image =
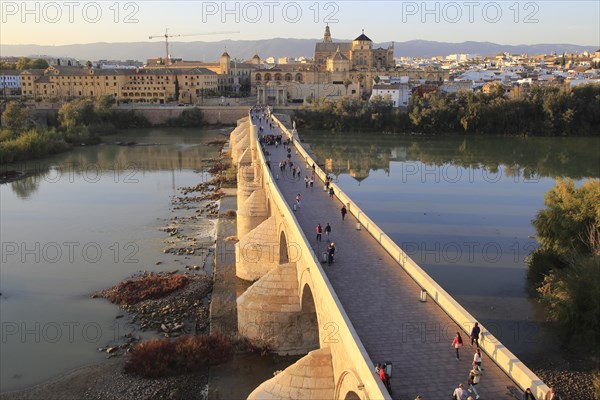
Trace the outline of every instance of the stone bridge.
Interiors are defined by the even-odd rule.
[[[262,384],[251,393],[250,399],[392,399],[374,371],[374,362],[393,361],[394,369],[392,376],[393,398],[412,400],[418,393],[428,400],[450,398],[453,390],[460,381],[466,383],[472,352],[457,364],[450,343],[455,330],[469,331],[473,318],[395,244],[335,185],[336,196],[333,200],[320,190],[326,173],[316,166],[317,181],[314,188],[304,194],[301,207],[296,211],[291,207],[296,191],[305,190],[304,182],[285,178],[276,164],[286,156],[282,147],[269,146],[266,155],[259,140],[259,121],[248,117],[239,120],[230,137],[231,156],[238,172],[236,268],[236,277],[254,282],[237,300],[239,333],[284,355],[306,355],[293,365]],[[541,398],[549,388],[483,327],[481,346],[485,353],[485,379],[479,391],[483,399],[512,399],[510,392],[531,387],[537,398]],[[344,242],[346,259],[341,255],[331,270],[318,259],[322,244],[313,238],[314,219],[322,217],[338,221],[340,204],[347,204],[349,217],[335,239],[339,248]],[[303,169],[316,164],[297,140],[293,140],[292,161]],[[431,326],[450,328],[449,342],[436,333],[433,339],[426,337]],[[294,137],[278,120],[274,119],[275,128],[264,127],[268,132]],[[382,316],[378,298],[380,291],[384,291],[391,308]],[[382,274],[364,274],[361,269],[368,268],[375,259]],[[424,303],[419,302],[419,292],[426,290],[431,300]]]

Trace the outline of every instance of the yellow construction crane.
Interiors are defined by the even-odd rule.
[[[149,36],[149,39],[160,38],[165,37],[165,46],[166,52],[165,65],[171,65],[171,60],[169,52],[169,38],[180,37],[186,37],[204,35],[209,35],[232,34],[236,34],[240,31],[232,31],[210,32],[205,33],[183,34],[169,34],[167,28],[164,35],[157,35]]]

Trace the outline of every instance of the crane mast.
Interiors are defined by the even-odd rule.
[[[149,36],[149,39],[152,39],[160,37],[165,37],[165,65],[167,66],[171,65],[171,59],[169,49],[169,38],[178,37],[186,37],[204,35],[228,34],[235,34],[240,32],[236,31],[212,32],[201,33],[187,34],[169,34],[168,31],[169,28],[166,28],[164,35],[157,35]]]

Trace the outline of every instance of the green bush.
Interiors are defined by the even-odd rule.
[[[152,124],[143,116],[139,115],[133,110],[114,110],[110,110],[105,117],[105,121],[109,122],[114,125],[114,127],[119,129],[138,128],[148,127]]]
[[[0,164],[10,163],[57,153],[67,150],[69,146],[57,132],[53,130],[49,131],[37,130],[33,129],[21,134],[18,138],[0,142]]]
[[[2,142],[13,139],[13,133],[8,129],[1,129],[0,132],[0,142]]]
[[[528,276],[532,286],[539,294],[540,302],[544,305],[548,320],[558,324],[566,333],[567,341],[575,343],[600,344],[600,180],[589,179],[577,188],[571,180],[557,179],[556,185],[545,195],[545,208],[541,210],[533,221],[540,246],[530,257]]]
[[[555,252],[538,248],[529,255],[528,260],[528,265],[527,278],[532,288],[538,288],[543,281],[545,276],[549,274],[552,270],[565,268],[567,263]]]
[[[600,256],[595,255],[574,260],[569,268],[551,271],[544,279],[543,283],[538,289],[541,302],[545,307],[549,321],[557,323],[564,328],[568,336],[576,343],[583,343],[587,346],[594,344],[600,344]]]
[[[178,127],[201,127],[204,122],[202,111],[198,108],[192,108],[183,110],[180,116],[176,118],[172,118],[167,121],[167,126]]]

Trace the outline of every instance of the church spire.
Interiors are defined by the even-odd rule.
[[[331,43],[332,41],[330,31],[328,24],[326,24],[326,26],[323,41],[325,43]]]

